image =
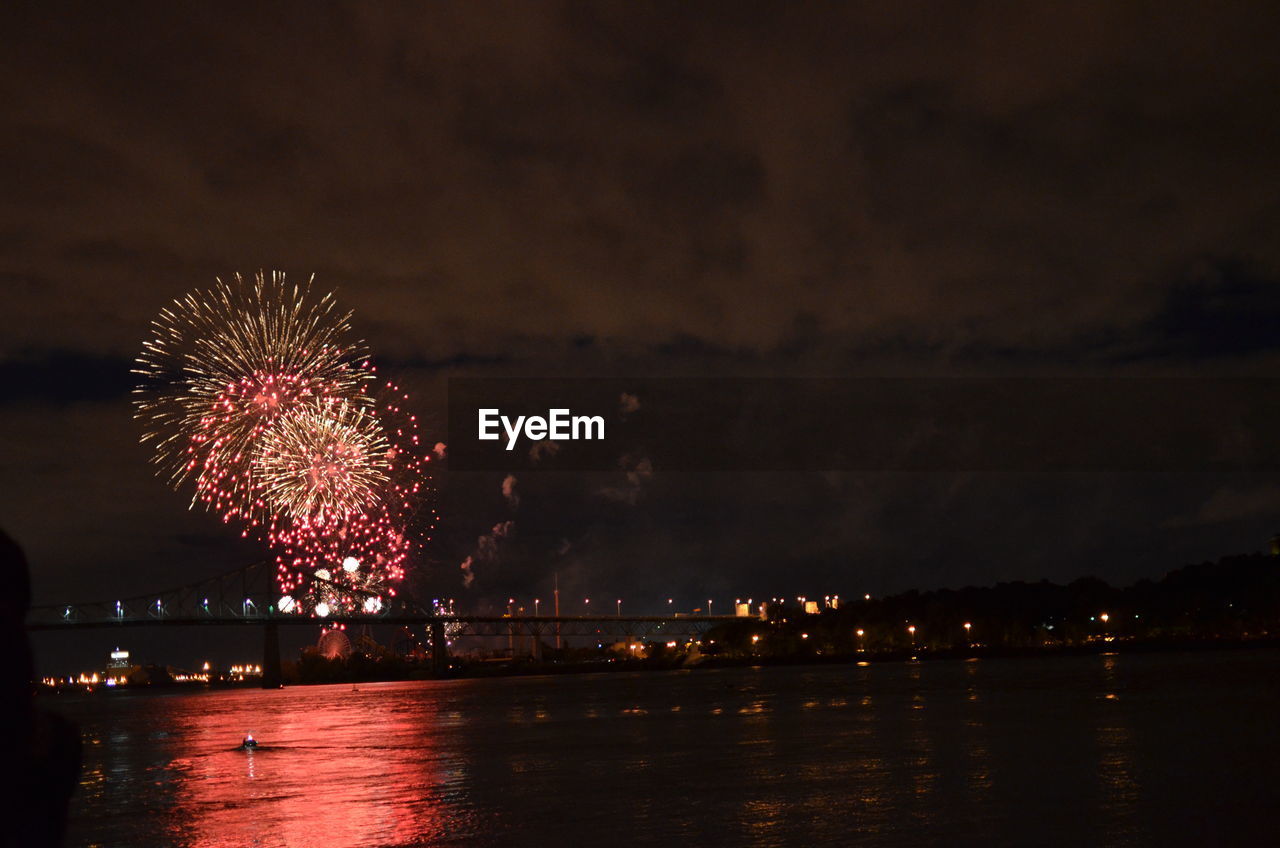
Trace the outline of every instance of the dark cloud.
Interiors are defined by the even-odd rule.
[[[1193,513],[1187,516],[1175,516],[1166,525],[1175,528],[1204,525],[1273,519],[1280,514],[1280,487],[1272,483],[1245,483],[1226,485],[1213,491]]]
[[[77,402],[110,400],[127,395],[135,383],[129,372],[133,361],[121,357],[95,354],[73,350],[18,351],[0,361],[0,386],[5,387],[0,399],[0,406],[37,403],[60,405]]]
[[[1165,302],[1144,327],[1149,338],[1147,354],[1181,357],[1192,360],[1227,356],[1238,357],[1280,350],[1280,278],[1262,273],[1239,262],[1205,263],[1188,279],[1171,285]]]
[[[870,344],[912,331],[946,345],[1043,342],[1123,319],[1137,324],[1158,309],[1171,276],[1201,255],[1242,256],[1276,265],[1274,183],[1280,121],[1267,104],[1277,67],[1272,16],[1177,5],[1150,16],[1101,4],[1057,10],[948,6],[920,18],[851,8],[809,14],[692,12],[677,16],[623,7],[544,6],[493,16],[465,7],[403,13],[352,7],[317,15],[247,9],[228,27],[195,10],[159,6],[114,16],[86,6],[74,17],[8,11],[5,88],[8,112],[5,228],[32,231],[2,258],[8,273],[43,273],[77,290],[55,326],[40,302],[23,311],[59,344],[127,351],[157,302],[215,274],[262,265],[317,272],[386,333],[386,345],[436,358],[503,353],[503,339],[576,334],[627,344],[683,336],[767,350],[784,338],[797,314],[822,315],[826,330]],[[20,331],[7,344],[32,344]]]

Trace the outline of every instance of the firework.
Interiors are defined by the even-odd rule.
[[[359,614],[373,615],[382,612],[386,595],[386,585],[371,572],[366,573],[373,578],[365,582],[358,578],[359,570],[331,572],[327,569],[318,569],[304,590],[300,601],[294,601],[298,612],[309,609],[315,617],[324,618],[331,616]],[[280,600],[284,602],[288,595]]]
[[[274,514],[286,514],[295,521],[310,521],[318,524],[345,519],[375,507],[381,499],[383,485],[389,482],[387,474],[391,450],[377,418],[366,407],[343,400],[315,399],[311,402],[297,404],[262,432],[253,461],[253,471],[261,491],[261,497]]]
[[[371,372],[361,367],[365,352],[363,343],[350,341],[350,314],[338,311],[332,294],[314,297],[309,285],[288,284],[283,273],[273,272],[269,279],[260,272],[248,283],[238,273],[230,283],[219,280],[213,288],[192,292],[165,309],[153,323],[154,337],[146,342],[134,370],[143,380],[135,392],[136,415],[147,425],[141,441],[153,447],[153,460],[176,487],[194,479],[193,503],[201,502],[227,519],[240,518],[255,526],[268,516],[268,508],[254,480],[253,462],[261,435],[298,405],[320,399],[360,403]]]
[[[309,588],[317,579],[338,589],[351,589],[389,597],[395,595],[395,584],[403,578],[406,561],[413,549],[413,543],[391,520],[384,508],[375,512],[351,516],[344,520],[319,524],[308,521],[276,525],[269,534],[275,552],[281,590],[297,597],[306,595]]]
[[[388,478],[383,500],[394,522],[416,537],[428,540],[435,527],[436,514],[428,498],[431,492],[429,486],[429,465],[433,454],[423,446],[416,416],[404,408],[410,396],[394,382],[386,381],[373,401],[376,413],[383,425],[390,445],[387,455],[389,465]]]
[[[392,382],[372,391],[376,375],[362,343],[350,341],[350,313],[339,312],[331,294],[314,298],[309,285],[287,285],[283,274],[257,274],[250,283],[241,278],[187,295],[162,312],[134,370],[143,378],[135,393],[136,415],[147,424],[142,440],[154,448],[153,460],[177,487],[191,481],[196,502],[266,538],[278,562],[279,612],[318,616],[379,612],[395,592],[416,547],[435,527],[433,510],[425,509],[427,453],[421,447],[416,418],[402,407],[408,396]]]
[[[456,615],[454,600],[450,599],[443,601],[439,599],[432,599],[432,615],[438,617],[452,617]],[[445,637],[446,644],[449,644],[463,632],[464,624],[454,619],[443,623],[442,629]],[[428,627],[425,634],[428,644],[433,644],[432,628]]]
[[[371,404],[386,440],[383,456],[383,480],[377,488],[377,502],[370,508],[341,515],[335,513],[303,515],[295,520],[271,525],[267,536],[276,554],[279,585],[298,604],[297,612],[327,610],[327,614],[377,612],[366,607],[372,603],[378,606],[395,596],[413,552],[428,539],[435,526],[435,513],[426,499],[429,494],[427,471],[430,457],[422,447],[416,416],[404,410],[408,395],[393,382],[384,382]]]

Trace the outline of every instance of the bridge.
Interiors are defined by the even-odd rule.
[[[322,618],[278,610],[274,564],[260,561],[221,575],[158,592],[107,601],[34,606],[26,621],[29,632],[98,628],[222,626],[260,626],[264,632],[263,686],[277,688],[281,683],[279,637],[280,626],[375,625],[428,628],[433,672],[445,675],[449,667],[448,643],[465,636],[494,637],[528,640],[534,660],[541,659],[543,642],[585,638],[611,642],[641,640],[657,637],[682,639],[697,638],[717,624],[739,620],[735,616],[687,615],[646,616],[596,615],[569,616],[519,615],[497,616],[451,614],[422,604],[402,593],[388,600],[377,612],[333,615]]]

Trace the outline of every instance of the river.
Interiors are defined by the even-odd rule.
[[[85,770],[73,806],[69,845],[142,846],[674,845],[1261,844],[1274,841],[1280,755],[1280,651],[1262,650],[579,675],[200,692],[119,692],[49,697],[43,703],[79,722],[85,737]],[[247,732],[261,743],[252,753],[236,749]]]

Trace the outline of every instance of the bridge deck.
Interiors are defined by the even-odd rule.
[[[322,618],[289,614],[257,615],[162,615],[53,618],[39,615],[27,623],[27,630],[34,631],[113,627],[278,625],[285,626],[320,626],[328,624],[414,626],[437,622],[468,627],[479,625],[515,625],[526,628],[560,625],[607,625],[612,629],[628,625],[647,625],[706,626],[749,619],[735,616],[498,616],[434,615],[425,612],[415,613],[333,616]],[[63,608],[47,608],[55,612]]]

